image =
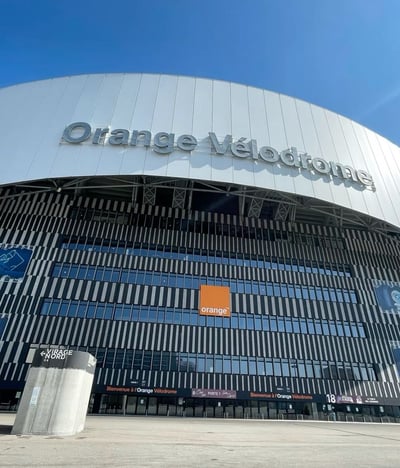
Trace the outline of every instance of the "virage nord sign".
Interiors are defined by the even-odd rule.
[[[314,157],[306,153],[298,151],[295,146],[280,152],[271,146],[263,146],[259,148],[256,140],[242,137],[236,140],[229,134],[219,140],[214,132],[209,132],[208,138],[210,146],[210,152],[218,156],[230,155],[236,158],[258,161],[269,164],[280,164],[300,171],[305,170],[321,176],[327,175],[340,180],[346,180],[374,189],[374,183],[371,175],[366,170],[357,170],[350,166],[326,160],[320,157]],[[133,147],[140,146],[151,148],[156,154],[167,155],[175,151],[192,152],[198,147],[198,140],[193,135],[185,134],[176,137],[175,133],[159,132],[154,135],[148,130],[130,130],[118,128],[113,130],[107,127],[100,127],[93,129],[88,122],[74,122],[66,127],[62,136],[62,141],[71,144],[78,144],[89,142],[94,145],[104,145]]]

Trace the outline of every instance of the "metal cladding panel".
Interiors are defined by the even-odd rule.
[[[139,74],[105,74],[75,76],[34,82],[0,89],[1,172],[0,185],[50,178],[82,176],[121,175],[149,175],[177,177],[236,184],[286,192],[322,200],[360,212],[400,227],[399,188],[397,182],[400,178],[400,148],[379,135],[344,117],[294,98],[238,84],[200,78]],[[211,152],[208,132],[214,132],[221,143],[228,134],[236,142],[241,138],[257,140],[258,149],[263,146],[271,146],[279,152],[295,147],[301,153],[367,171],[373,178],[376,190],[329,175],[318,174],[310,170],[293,168],[281,163],[270,163],[257,159],[233,156],[230,152],[221,156]],[[151,147],[123,145],[92,144],[91,139],[80,144],[65,143],[61,138],[64,128],[73,122],[87,122],[93,130],[101,128],[151,131],[153,137],[158,132],[175,133],[175,144],[181,134],[193,135],[199,141],[193,152],[176,149],[169,154],[159,154]]]

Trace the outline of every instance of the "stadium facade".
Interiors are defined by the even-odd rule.
[[[98,358],[90,410],[94,412],[225,417],[314,417],[365,418],[400,417],[400,274],[400,147],[347,118],[291,97],[234,83],[188,77],[139,74],[110,74],[64,77],[0,89],[0,403],[4,409],[16,406],[35,349],[59,348],[88,351]]]

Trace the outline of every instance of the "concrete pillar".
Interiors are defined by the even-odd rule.
[[[61,349],[39,349],[35,354],[27,379],[11,434],[73,435],[83,430],[95,371],[96,360],[90,353]]]

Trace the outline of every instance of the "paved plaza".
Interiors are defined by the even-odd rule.
[[[400,467],[400,425],[390,424],[319,422],[296,422],[265,420],[231,420],[209,419],[141,417],[88,416],[85,430],[75,436],[67,437],[45,436],[14,436],[10,434],[15,414],[0,413],[0,467],[7,467],[204,467],[389,467]]]

